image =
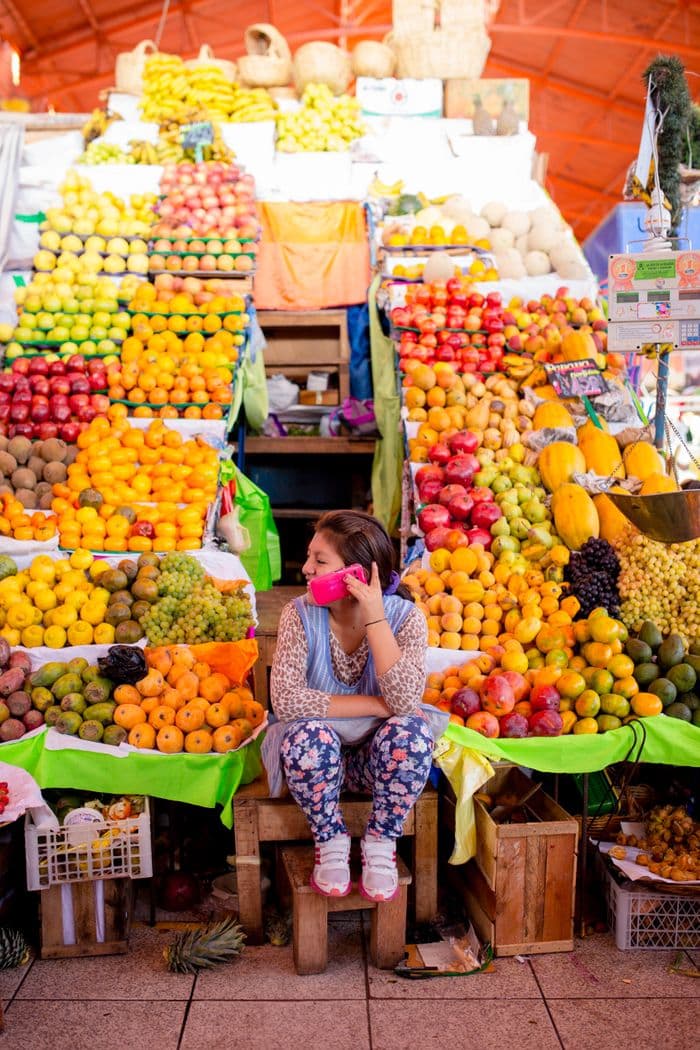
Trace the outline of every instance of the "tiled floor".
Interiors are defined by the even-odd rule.
[[[59,961],[35,961],[20,970],[0,972],[0,995],[5,1005],[6,1032],[0,1038],[0,1050],[246,1050],[500,1050],[661,1050],[697,1050],[700,1018],[700,979],[669,973],[677,951],[619,952],[610,935],[598,934],[577,943],[574,952],[495,961],[492,972],[469,977],[411,981],[375,969],[367,959],[368,928],[359,917],[334,921],[329,940],[329,966],[323,975],[299,977],[294,972],[291,948],[249,947],[238,961],[197,977],[168,974],[161,952],[173,933],[136,926],[128,956]],[[700,964],[700,952],[685,953],[681,966],[689,970]]]

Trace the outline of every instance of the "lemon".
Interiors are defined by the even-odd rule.
[[[42,611],[37,608],[33,606],[32,609],[32,623],[35,625],[41,625],[43,621],[43,615]]]
[[[34,609],[33,605],[21,599],[20,599],[8,609],[6,622],[9,627],[21,630],[31,626],[34,622]]]
[[[54,563],[54,567],[57,578],[62,578],[63,575],[71,569],[70,561],[67,559],[62,559]]]
[[[62,576],[61,585],[69,585],[73,588],[80,587],[85,581],[84,573],[80,570],[75,569],[71,569]]]
[[[27,596],[33,600],[35,600],[36,596],[45,590],[50,590],[49,586],[46,582],[35,580],[31,580],[28,585],[25,592]]]
[[[47,555],[39,555],[34,559],[29,568],[29,574],[32,580],[49,584],[53,582],[55,578],[55,562]]]
[[[95,644],[104,644],[111,645],[114,641],[115,633],[115,629],[111,624],[105,623],[98,623],[96,627],[95,627],[93,640]]]
[[[99,587],[94,587],[90,595],[91,600],[100,602],[106,605],[108,603],[112,593],[105,588],[97,586]]]
[[[93,629],[91,625],[83,620],[78,620],[68,628],[67,635],[69,645],[76,646],[90,645],[93,640]]]
[[[52,618],[53,624],[63,628],[67,628],[77,621],[78,617],[76,609],[70,605],[63,604],[55,608],[52,612]]]
[[[54,587],[54,593],[58,602],[63,603],[68,596],[73,592],[75,588],[72,585],[61,582]]]
[[[79,610],[89,601],[88,595],[82,590],[77,590],[68,595],[65,600],[65,604]]]
[[[50,648],[59,649],[64,647],[66,643],[66,631],[61,626],[52,625],[45,630],[44,635],[44,645]]]
[[[82,548],[77,548],[70,556],[69,561],[73,569],[80,570],[86,570],[92,567],[94,560],[93,556],[89,551]],[[78,520],[89,520],[98,513],[92,508],[82,508],[76,516]],[[81,519],[79,516],[83,509],[89,509],[93,510],[93,514],[88,518]]]
[[[43,587],[41,591],[36,594],[33,599],[36,607],[42,612],[46,612],[56,607],[58,602],[54,591],[47,587]]]
[[[44,631],[42,627],[37,625],[33,625],[25,628],[21,633],[21,642],[25,647],[30,648],[43,645],[44,635]]]
[[[81,608],[81,619],[93,626],[101,625],[103,623],[107,609],[107,602],[97,599],[93,595]]]
[[[98,560],[93,560],[89,570],[91,581],[96,582],[102,574],[111,568],[110,564],[105,559],[96,559]]]

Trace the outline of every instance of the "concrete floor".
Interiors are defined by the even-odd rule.
[[[294,972],[291,947],[249,947],[236,962],[196,977],[167,973],[161,952],[173,934],[137,924],[133,929],[128,956],[33,962],[19,970],[0,972],[0,995],[5,1005],[5,1032],[0,1038],[0,1050],[243,1050],[463,1050],[609,1050],[689,1050],[697,1048],[700,1017],[700,979],[669,973],[677,951],[618,951],[610,934],[597,934],[576,943],[574,952],[494,961],[492,973],[414,982],[374,968],[367,959],[369,925],[361,914],[332,917],[328,969],[323,975],[299,977]],[[685,952],[683,968],[700,968],[700,952]]]

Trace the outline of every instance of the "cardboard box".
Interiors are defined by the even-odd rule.
[[[361,102],[362,111],[365,116],[392,116],[441,118],[443,109],[443,85],[441,80],[434,78],[420,80],[416,79],[376,78],[358,77],[356,84],[356,97]]]
[[[529,116],[529,81],[525,79],[487,79],[448,79],[445,83],[445,114],[446,118],[471,119],[473,115],[475,95],[480,97],[483,107],[495,120],[499,117],[506,99],[512,101],[515,111],[521,121],[527,123]]]

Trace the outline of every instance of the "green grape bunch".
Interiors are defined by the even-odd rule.
[[[614,542],[621,569],[618,584],[621,601],[621,619],[630,630],[637,631],[645,620],[652,620],[665,635],[674,632],[692,640],[700,635],[700,539],[680,544],[660,544],[639,532],[632,526],[628,526]]]

